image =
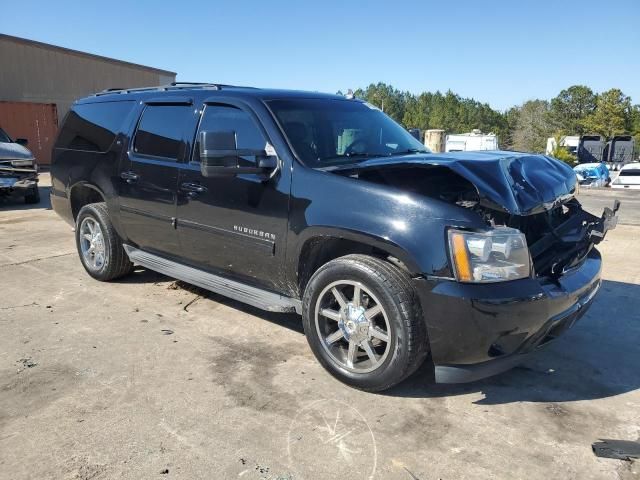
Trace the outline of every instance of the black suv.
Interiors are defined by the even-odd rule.
[[[617,205],[598,218],[584,211],[575,197],[576,177],[569,166],[544,156],[510,152],[464,152],[432,155],[421,143],[377,108],[360,100],[334,95],[205,84],[173,84],[165,87],[107,91],[77,101],[64,121],[53,153],[51,202],[56,212],[74,226],[81,263],[92,277],[105,282],[130,273],[134,263],[266,310],[301,313],[307,338],[316,357],[329,372],[346,383],[371,392],[386,389],[407,377],[427,359],[438,382],[466,382],[508,369],[574,324],[589,306],[600,285],[601,258],[594,246],[615,223]]]

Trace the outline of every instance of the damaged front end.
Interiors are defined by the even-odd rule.
[[[38,178],[38,170],[37,165],[34,159],[4,160],[0,158],[0,195],[9,195],[15,191],[25,191],[37,188]]]
[[[502,224],[519,230],[525,235],[533,263],[534,271],[537,276],[557,278],[568,270],[576,267],[587,257],[593,247],[603,240],[608,230],[615,228],[617,221],[616,214],[620,205],[619,201],[615,199],[613,208],[606,207],[600,218],[585,211],[575,197],[547,211],[527,216],[515,216],[497,212],[486,211],[485,215],[489,218],[492,224]]]
[[[457,152],[453,154],[407,156],[388,159],[372,159],[359,164],[333,169],[334,173],[396,189],[407,194],[418,203],[422,200],[428,214],[421,221],[421,232],[441,228],[450,269],[429,270],[431,264],[425,262],[423,273],[413,276],[412,281],[423,309],[436,382],[453,383],[472,381],[502,372],[518,364],[529,354],[549,343],[574,325],[588,310],[601,285],[602,258],[595,247],[617,223],[618,201],[599,217],[585,211],[576,197],[576,176],[569,166],[545,156],[507,152]],[[439,249],[439,231],[430,236],[431,243],[414,242],[422,249]]]
[[[510,228],[519,230],[526,237],[535,276],[556,278],[581,263],[595,245],[602,241],[607,231],[616,226],[619,201],[611,208],[606,208],[601,218],[586,212],[575,197],[577,180],[574,171],[566,164],[544,156],[509,152],[458,152],[453,154],[407,156],[388,159],[374,159],[355,166],[341,168],[337,173],[397,188],[404,191],[432,198],[472,210],[480,216],[488,228]]]

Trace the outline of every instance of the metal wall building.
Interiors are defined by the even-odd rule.
[[[54,124],[54,128],[45,128],[48,133],[55,130],[75,99],[104,89],[163,85],[174,81],[177,73],[118,60],[7,35],[0,34],[0,120],[0,126],[13,137],[27,138],[31,149],[41,164],[49,163],[50,150],[54,140],[49,133],[45,137],[41,126]],[[42,112],[43,118],[34,117],[34,112]]]

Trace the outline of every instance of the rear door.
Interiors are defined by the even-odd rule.
[[[168,256],[179,256],[179,242],[175,226],[177,197],[178,165],[185,157],[188,147],[187,133],[194,128],[194,117],[192,101],[184,98],[162,99],[158,101],[147,101],[144,107],[120,170],[120,201],[121,221],[129,242],[145,250]]]
[[[179,236],[182,247],[182,255],[188,263],[258,286],[278,290],[278,285],[283,283],[281,273],[284,261],[290,181],[290,172],[282,168],[272,179],[266,180],[257,175],[248,175],[205,177],[201,174],[197,139],[197,135],[191,160],[185,163],[180,174],[177,211]],[[235,131],[237,148],[259,150],[271,145],[267,132],[253,111],[244,102],[218,99],[204,106],[198,130],[210,132]],[[255,156],[240,158],[240,164],[248,166],[256,162]]]

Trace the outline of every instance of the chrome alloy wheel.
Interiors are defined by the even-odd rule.
[[[369,373],[381,366],[391,350],[391,337],[389,320],[384,309],[376,297],[359,282],[342,280],[331,283],[323,289],[318,298],[315,308],[315,325],[323,347],[334,361],[342,367],[354,373]]]
[[[87,266],[94,270],[98,271],[103,267],[106,261],[106,250],[102,230],[99,223],[93,217],[85,217],[80,226],[80,246],[82,255]]]

